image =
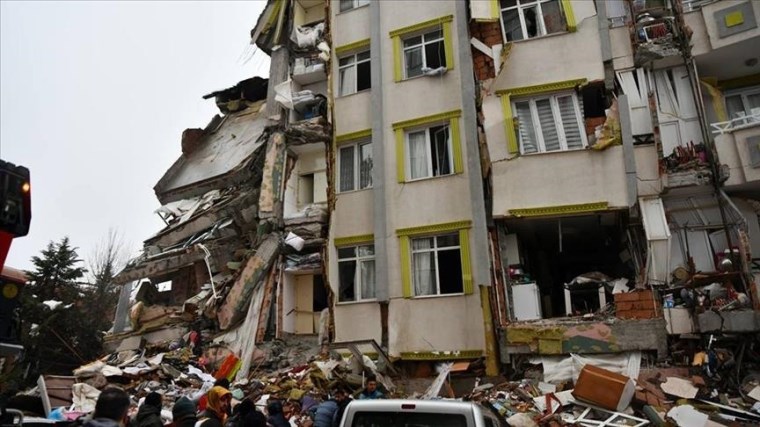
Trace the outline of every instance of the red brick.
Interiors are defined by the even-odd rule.
[[[616,309],[620,311],[635,310],[654,310],[656,303],[650,299],[651,300],[629,301],[615,302]]]
[[[651,290],[646,290],[642,291],[638,291],[634,292],[638,295],[640,301],[648,300],[652,300],[653,299],[653,295]]]
[[[626,293],[622,293],[614,294],[614,299],[616,304],[619,302],[629,302],[638,301],[639,297],[636,292],[630,292]]]

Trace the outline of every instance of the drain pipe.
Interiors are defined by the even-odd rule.
[[[217,293],[215,287],[213,276],[209,261],[211,257],[211,254],[207,247],[201,243],[197,243],[197,246],[203,250],[205,254],[204,260],[209,276],[211,286],[214,299],[218,299],[220,298]]]

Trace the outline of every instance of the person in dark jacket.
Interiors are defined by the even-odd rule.
[[[267,427],[267,419],[265,415],[256,409],[254,402],[250,399],[246,398],[234,408],[232,417],[230,419],[237,418],[237,427]]]
[[[273,427],[290,427],[289,423],[286,419],[283,412],[283,407],[282,403],[278,400],[273,400],[268,403],[267,410],[269,416],[267,422]]]
[[[162,396],[156,392],[150,392],[145,398],[143,405],[139,409],[135,421],[136,427],[162,427],[163,423],[161,419],[162,401]]]
[[[202,412],[199,417],[199,427],[223,427],[226,421],[229,410],[232,397],[230,391],[220,386],[213,386],[208,393],[208,404],[205,411]]]
[[[125,391],[115,387],[110,387],[103,390],[97,399],[92,419],[87,420],[83,423],[83,427],[118,427],[127,425],[128,418],[127,413],[131,403],[129,396]]]
[[[326,400],[317,406],[314,417],[314,427],[337,427],[340,423],[346,406],[348,405],[349,401],[344,390],[339,388],[333,391],[333,399]]]
[[[197,421],[196,411],[196,407],[192,400],[183,396],[176,401],[172,409],[173,421],[173,427],[194,427]]]

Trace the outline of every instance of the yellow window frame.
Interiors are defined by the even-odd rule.
[[[461,221],[406,228],[396,230],[396,234],[399,239],[400,248],[402,283],[402,293],[404,298],[414,298],[412,274],[411,268],[412,264],[411,253],[411,239],[416,237],[433,236],[450,232],[457,231],[459,235],[460,254],[462,267],[463,292],[466,296],[474,292],[472,273],[472,269],[469,236],[469,230],[472,226],[472,222],[468,220]]]
[[[577,24],[576,20],[571,3],[571,0],[561,0],[561,4],[565,15],[567,27],[568,32],[577,32]]]
[[[361,235],[358,235],[334,238],[333,243],[336,248],[343,247],[353,246],[370,243],[374,243],[374,234],[365,234]]]
[[[389,35],[392,40],[394,63],[394,80],[398,82],[405,80],[404,73],[403,48],[402,39],[414,33],[421,32],[439,26],[442,28],[444,39],[444,47],[447,70],[453,70],[454,66],[453,43],[452,27],[453,15],[448,15],[391,31]]]
[[[520,96],[531,96],[572,89],[585,85],[588,81],[586,78],[577,79],[554,82],[537,85],[518,87],[496,91],[496,95],[500,97],[505,126],[505,134],[508,153],[515,155],[520,153],[519,142],[517,132],[517,124],[512,109],[511,102],[513,97]]]
[[[461,115],[461,110],[451,111],[404,121],[393,123],[392,127],[395,133],[396,146],[397,179],[399,183],[406,182],[406,155],[405,157],[406,131],[412,128],[423,127],[435,124],[448,122],[450,128],[449,130],[452,146],[452,153],[454,170],[454,174],[464,173],[464,167],[459,122]]]

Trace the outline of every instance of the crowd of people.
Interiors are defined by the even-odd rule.
[[[189,397],[183,396],[176,400],[172,408],[172,421],[169,427],[338,427],[346,407],[352,398],[349,392],[340,386],[332,389],[330,395],[321,400],[308,395],[297,401],[270,399],[265,408],[266,414],[258,409],[252,399],[246,398],[239,402],[235,402],[229,389],[229,381],[223,379],[218,381],[196,402]],[[134,417],[129,418],[130,397],[124,390],[110,386],[101,392],[92,415],[82,423],[83,427],[165,427],[161,414],[163,407],[163,396],[155,391],[147,394]],[[378,388],[376,377],[369,376],[366,381],[366,387],[356,394],[356,399],[381,399],[385,396]]]

